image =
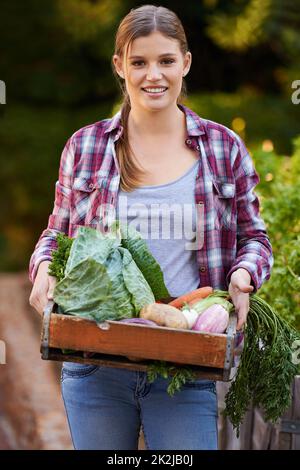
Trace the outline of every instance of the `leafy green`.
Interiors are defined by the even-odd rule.
[[[54,300],[61,308],[64,314],[79,315],[84,318],[94,320],[104,320],[114,316],[116,310],[115,303],[112,297],[111,283],[106,267],[95,260],[91,258],[87,258],[79,263],[70,271],[68,275],[56,284],[54,292]]]
[[[65,274],[66,275],[80,262],[90,256],[98,262],[104,264],[111,252],[121,244],[119,239],[116,234],[113,236],[101,234],[101,232],[90,227],[85,227],[83,226],[79,228],[77,236],[71,248],[69,257],[66,265]]]
[[[258,188],[262,206],[262,215],[267,227],[274,254],[274,264],[270,280],[262,285],[259,296],[274,307],[280,316],[292,324],[300,332],[300,136],[293,141],[294,149],[291,157],[265,153],[264,155],[254,152],[255,163],[261,178]]]
[[[134,305],[132,300],[132,296],[130,292],[127,288],[123,275],[123,256],[119,248],[110,254],[108,258],[105,263],[112,285],[112,289],[113,297],[115,302],[115,306],[114,319],[117,320],[123,318],[128,318],[135,315]]]
[[[193,310],[194,310],[199,314],[200,314],[213,305],[217,304],[222,306],[223,308],[229,312],[233,309],[233,307],[232,303],[227,300],[223,297],[218,297],[218,295],[214,292],[205,298],[204,298],[193,304]],[[186,301],[183,307],[183,310],[189,310],[190,308],[189,304]]]
[[[163,273],[159,265],[149,250],[146,243],[139,232],[133,228],[124,224],[120,226],[122,242],[122,246],[128,250],[148,283],[153,293],[156,300],[171,297],[165,285],[164,280]]]
[[[66,266],[69,256],[72,245],[74,240],[63,233],[59,233],[56,238],[57,245],[57,249],[52,251],[52,260],[48,268],[48,273],[52,276],[56,277],[59,282],[64,277],[65,273]]]
[[[290,324],[277,314],[272,307],[257,295],[250,295],[250,307],[244,332],[245,336],[244,345],[236,375],[225,398],[225,408],[224,413],[230,419],[239,436],[239,427],[248,408],[252,402],[254,406],[259,406],[264,410],[266,419],[275,422],[284,413],[291,403],[291,386],[294,378],[299,371],[299,365],[293,360],[294,354],[294,347],[300,339],[300,335]],[[229,292],[216,291],[217,295],[227,297]]]
[[[155,381],[159,376],[170,380],[169,384],[167,388],[167,393],[172,396],[181,389],[184,384],[188,381],[195,380],[195,375],[191,368],[184,366],[181,367],[164,361],[153,361],[148,367],[147,373],[148,381],[151,383]]]
[[[144,305],[153,303],[155,299],[149,285],[136,264],[130,252],[121,245],[120,229],[116,226],[111,232],[104,234],[92,228],[83,226],[79,229],[77,238],[73,242],[66,262],[66,252],[62,252],[62,246],[60,246],[60,256],[56,256],[56,272],[64,272],[64,276],[57,284],[54,291],[54,299],[62,313],[76,315],[89,319],[100,321],[111,319],[116,320],[136,316]]]
[[[124,248],[119,248],[119,250],[123,256],[123,266],[122,273],[125,285],[127,289],[132,295],[132,302],[134,306],[136,315],[138,316],[140,311],[144,306],[154,302],[154,298],[152,292],[150,297],[149,292],[150,288],[147,282],[142,273],[137,267],[137,266],[128,250]]]

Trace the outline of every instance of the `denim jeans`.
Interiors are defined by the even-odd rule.
[[[74,448],[78,450],[84,449],[101,450],[136,450],[138,446],[139,431],[141,425],[143,430],[146,448],[153,450],[210,450],[218,449],[217,426],[217,405],[216,386],[214,381],[198,379],[185,384],[180,391],[171,396],[167,392],[169,380],[161,378],[156,379],[152,384],[147,381],[147,372],[133,371],[125,369],[66,362],[63,365],[61,378],[62,394]]]

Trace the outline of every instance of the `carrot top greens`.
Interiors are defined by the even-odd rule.
[[[265,414],[265,419],[274,423],[291,404],[291,386],[294,378],[299,372],[299,362],[295,356],[295,349],[299,344],[300,334],[285,320],[279,316],[273,308],[256,294],[251,294],[250,299],[250,307],[244,332],[245,336],[244,345],[236,375],[233,379],[229,390],[225,398],[225,412],[239,435],[239,429],[245,414],[251,403],[255,406],[261,407]],[[220,295],[228,296],[228,292],[214,291]]]
[[[151,383],[157,379],[160,376],[166,379],[170,379],[167,391],[170,396],[173,396],[176,392],[180,390],[183,385],[188,381],[195,380],[195,375],[191,368],[187,366],[178,366],[174,364],[163,361],[154,361],[149,365],[147,374],[149,383]]]

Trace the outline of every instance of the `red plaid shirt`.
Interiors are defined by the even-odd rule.
[[[238,268],[245,268],[250,274],[256,291],[270,276],[270,271],[273,263],[272,250],[265,226],[259,214],[259,200],[253,191],[259,180],[251,158],[243,142],[238,135],[226,127],[211,121],[203,119],[183,105],[178,105],[185,114],[187,133],[186,145],[192,148],[198,154],[200,161],[196,182],[195,197],[196,207],[203,216],[197,227],[199,245],[196,250],[197,261],[199,266],[199,286],[209,285],[215,288],[227,289],[231,273]],[[51,260],[51,251],[56,248],[56,235],[61,231],[74,238],[79,226],[85,225],[106,230],[114,216],[118,194],[120,178],[114,143],[118,140],[123,130],[120,121],[120,111],[110,119],[106,119],[87,126],[74,133],[68,141],[62,153],[53,211],[49,218],[48,225],[41,235],[31,256],[29,272],[31,281],[34,282],[39,263],[44,260]]]

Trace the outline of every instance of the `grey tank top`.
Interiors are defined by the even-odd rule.
[[[195,247],[196,229],[195,184],[199,162],[197,161],[186,173],[176,180],[166,184],[140,187],[130,192],[119,191],[116,215],[118,219],[139,231],[147,244],[150,251],[159,264],[163,272],[165,284],[171,296],[176,297],[197,288],[199,284],[199,269],[197,264]]]

